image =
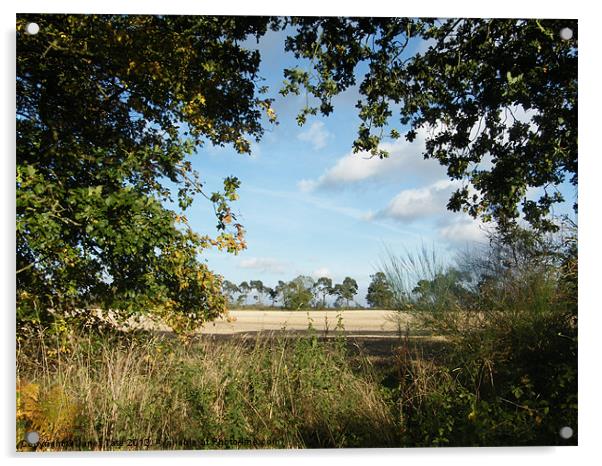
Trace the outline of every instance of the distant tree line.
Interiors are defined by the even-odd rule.
[[[358,292],[358,285],[355,279],[347,277],[340,283],[334,283],[330,277],[321,277],[316,280],[309,276],[300,275],[288,282],[280,280],[275,287],[266,286],[261,280],[243,281],[238,285],[228,280],[223,280],[222,290],[230,305],[241,306],[251,304],[262,306],[280,307],[290,309],[360,307],[354,299]],[[378,272],[370,277],[372,278],[366,297],[368,305],[375,308],[390,308],[393,304],[393,294],[384,273]]]

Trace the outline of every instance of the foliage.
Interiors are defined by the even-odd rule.
[[[17,389],[17,438],[24,438],[26,432],[32,430],[49,441],[61,441],[73,437],[80,421],[81,405],[69,394],[65,392],[62,386],[58,385],[46,387],[44,392],[40,394],[40,385],[33,383],[19,381]]]
[[[238,304],[243,304],[245,303],[249,293],[250,293],[252,289],[247,281],[244,281],[239,284],[238,289],[239,295],[238,300]]]
[[[222,291],[227,299],[228,303],[231,304],[235,302],[234,297],[238,292],[239,294],[239,289],[237,285],[225,279],[222,283]]]
[[[272,307],[274,307],[279,295],[278,291],[276,289],[269,287],[265,287],[265,291],[269,298],[271,302]]]
[[[359,86],[358,116],[361,120],[353,151],[368,151],[381,158],[389,155],[380,145],[385,138],[397,139],[404,133],[407,141],[414,141],[419,134],[425,138],[424,158],[434,158],[446,167],[450,179],[465,181],[450,199],[447,207],[455,212],[462,209],[487,221],[492,220],[503,230],[516,224],[520,205],[526,220],[539,231],[553,231],[558,228],[548,216],[553,205],[564,200],[556,188],[568,176],[572,185],[577,186],[577,49],[578,27],[576,20],[465,19],[355,18],[300,18],[288,19],[292,31],[286,41],[286,49],[309,61],[308,70],[298,67],[285,70],[286,80],[281,94],[299,94],[303,89],[318,102],[299,111],[298,122],[303,125],[308,115],[329,114],[333,111],[333,97],[355,85]],[[542,193],[537,200],[526,199],[527,190],[541,187]],[[573,32],[572,40],[560,40],[559,31],[568,26]],[[394,112],[398,112],[399,124],[390,123]],[[359,83],[356,78],[359,68],[366,71]],[[428,49],[416,51],[425,40]]]
[[[394,295],[391,289],[390,285],[384,272],[380,271],[371,276],[371,282],[368,288],[366,299],[368,305],[375,308],[386,309],[392,308],[393,304]]]
[[[251,280],[249,283],[250,288],[255,290],[256,294],[255,298],[260,306],[262,303],[262,299],[261,299],[264,293],[268,293],[262,281],[260,280]]]
[[[110,310],[121,320],[147,312],[162,318],[177,330],[190,330],[224,312],[226,303],[221,282],[198,257],[206,248],[214,246],[235,253],[245,247],[244,230],[231,209],[241,182],[233,176],[225,179],[221,190],[210,193],[193,170],[189,158],[202,144],[232,145],[240,152],[250,152],[250,141],[263,135],[263,116],[272,123],[277,118],[258,76],[259,53],[239,46],[247,38],[261,38],[268,30],[289,27],[286,48],[300,58],[310,58],[310,70],[286,69],[283,94],[298,93],[303,89],[319,100],[319,107],[307,106],[298,117],[301,124],[309,114],[333,112],[332,97],[356,84],[357,67],[368,65],[368,71],[359,85],[358,113],[362,122],[353,150],[387,156],[380,146],[394,110],[399,110],[400,127],[389,132],[393,139],[399,138],[403,129],[409,142],[424,132],[426,141],[425,157],[434,158],[447,167],[450,178],[466,182],[452,197],[447,207],[493,221],[512,238],[520,202],[526,219],[540,232],[558,228],[547,216],[552,205],[563,200],[556,188],[568,174],[577,185],[577,25],[575,21],[539,20],[363,18],[288,18],[94,15],[20,15],[17,20],[17,319],[43,321],[97,307]],[[217,237],[191,231],[185,213],[197,195],[207,197],[217,214]],[[340,305],[353,299],[353,286],[341,284],[336,289]],[[558,40],[556,32],[567,25],[575,32],[572,41]],[[38,35],[25,34],[24,25],[33,20],[42,27]],[[537,202],[525,198],[528,188],[544,188]],[[414,54],[419,39],[432,46]],[[255,287],[259,302],[267,291]],[[243,303],[250,290],[241,290],[239,300]]]
[[[350,304],[358,290],[357,282],[352,277],[346,277],[342,283],[334,285],[331,278],[322,277],[314,281],[311,277],[301,275],[288,282],[280,280],[274,288],[264,285],[261,280],[242,281],[238,287],[225,279],[223,289],[230,302],[236,301],[238,306],[255,306],[247,304],[249,294],[255,289],[255,298],[258,306],[262,306],[262,296],[268,296],[273,307],[279,299],[283,308],[290,309],[306,309],[313,306],[325,308],[329,307],[326,297],[332,295],[336,296],[335,306],[339,307]],[[234,295],[239,295],[235,300]]]
[[[68,393],[70,406],[74,406],[78,428],[59,435],[43,429],[38,450],[92,449],[101,450],[256,448],[302,448],[394,446],[399,442],[399,425],[390,414],[389,401],[365,363],[359,371],[347,356],[343,347],[319,340],[310,334],[294,338],[283,338],[229,341],[201,340],[185,345],[176,339],[93,335],[73,335],[66,354],[49,353],[45,335],[32,339],[18,356],[19,392],[23,398],[33,393],[32,401],[20,401],[20,434],[39,425],[50,425],[53,416],[37,409],[48,399],[57,404]],[[73,446],[47,445],[53,441],[73,441]],[[71,411],[64,410],[62,426]],[[30,449],[26,444],[21,443],[18,449]],[[57,382],[61,385],[60,393],[55,389]]]
[[[407,407],[408,423],[407,435],[418,445],[446,444],[453,445],[525,445],[564,444],[557,431],[564,426],[577,427],[577,363],[576,248],[575,231],[568,227],[566,232],[546,238],[528,231],[519,232],[513,245],[498,236],[492,237],[488,249],[459,257],[457,263],[444,267],[434,264],[424,268],[432,272],[413,289],[407,287],[409,280],[399,280],[401,270],[406,270],[409,276],[416,276],[416,272],[406,268],[421,261],[413,260],[398,261],[392,257],[389,278],[394,287],[404,287],[395,294],[403,298],[397,303],[401,311],[413,313],[417,327],[445,337],[449,345],[440,367],[429,369],[432,386],[414,405]],[[412,370],[408,369],[408,377],[402,381],[400,390],[415,390]]]
[[[399,338],[385,357],[379,353],[376,365],[369,355],[354,352],[358,342],[342,335],[335,340],[320,340],[311,332],[304,336],[222,340],[202,339],[185,343],[178,339],[152,337],[146,333],[125,335],[71,334],[63,351],[57,351],[54,335],[43,332],[29,339],[17,351],[18,441],[26,431],[40,428],[42,444],[37,450],[86,449],[117,450],[134,449],[360,447],[387,447],[531,445],[576,444],[576,437],[564,442],[558,435],[558,429],[565,425],[576,426],[575,334],[558,336],[564,325],[559,319],[556,325],[529,327],[513,341],[505,338],[496,346],[515,356],[510,359],[499,359],[489,346],[478,346],[493,337],[489,335],[471,346],[444,343],[443,350],[430,351],[425,338],[414,340],[408,336]],[[50,440],[74,441],[74,446],[47,445]],[[534,343],[532,347],[519,342],[524,337]],[[21,442],[18,449],[32,449]],[[137,439],[142,443],[128,443],[128,439]]]
[[[321,304],[323,308],[326,308],[326,296],[333,294],[333,286],[332,279],[328,277],[321,277],[314,283],[314,291],[318,296],[321,295]]]
[[[259,54],[237,45],[248,37],[261,37],[270,21],[262,17],[234,18],[178,16],[21,15],[17,18],[17,308],[20,321],[29,317],[46,321],[57,315],[98,306],[123,317],[148,312],[164,317],[177,327],[195,327],[225,311],[225,301],[220,292],[220,281],[197,256],[211,245],[234,253],[245,247],[244,230],[229,206],[238,196],[239,179],[226,177],[222,190],[208,193],[191,166],[189,155],[206,142],[219,145],[231,144],[240,152],[250,152],[249,138],[259,139],[263,133],[262,114],[272,119],[271,100],[257,96]],[[192,232],[183,213],[198,194],[204,196],[214,205],[218,233],[216,237]],[[26,35],[23,27],[32,20],[41,26],[38,35]],[[169,203],[177,204],[180,210],[169,210]]]
[[[332,293],[338,297],[335,303],[339,308],[342,304],[344,300],[347,306],[349,306],[350,301],[354,299],[352,298],[357,294],[358,288],[357,282],[352,277],[346,277],[341,284],[336,284],[332,289]]]
[[[281,291],[283,298],[283,304],[285,308],[292,309],[300,309],[309,307],[314,297],[312,290],[314,283],[313,279],[308,276],[304,276],[300,275],[288,283],[284,285]]]

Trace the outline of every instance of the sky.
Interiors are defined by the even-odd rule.
[[[257,46],[255,40],[245,43],[250,48],[258,48],[262,55],[260,74],[270,88],[270,96],[276,99],[273,105],[280,124],[268,127],[262,141],[252,144],[252,155],[243,155],[228,147],[203,146],[191,159],[208,191],[220,190],[224,177],[235,176],[241,181],[240,199],[231,205],[246,230],[247,249],[235,255],[215,250],[206,251],[203,256],[210,269],[238,285],[243,281],[260,280],[267,286],[275,286],[279,280],[289,281],[299,275],[328,276],[337,284],[349,275],[360,285],[356,301],[363,306],[371,275],[375,273],[386,256],[385,249],[400,255],[416,250],[424,245],[451,260],[459,249],[466,250],[486,241],[486,226],[463,213],[453,213],[446,210],[446,203],[457,184],[450,181],[444,168],[436,161],[423,159],[424,136],[421,132],[411,144],[403,138],[382,144],[391,153],[388,159],[371,158],[365,153],[353,153],[351,148],[360,121],[354,106],[359,97],[356,87],[334,98],[334,112],[328,117],[309,117],[304,126],[299,127],[294,117],[305,103],[306,95],[282,97],[277,94],[284,80],[283,69],[298,64],[294,57],[283,50],[286,32],[268,32]],[[216,221],[209,203],[199,196],[187,212],[190,225],[197,232],[214,233]],[[425,44],[414,43],[408,53],[421,49]],[[573,196],[568,189],[564,196],[572,201]],[[565,205],[559,210],[570,211]]]

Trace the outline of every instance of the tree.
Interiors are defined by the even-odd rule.
[[[337,297],[335,304],[337,304],[337,308],[341,306],[343,301],[345,301],[347,307],[349,308],[350,302],[357,293],[358,289],[357,282],[353,278],[349,277],[345,277],[342,284],[336,284],[333,288],[333,292]]]
[[[294,309],[296,310],[309,307],[313,298],[312,287],[313,289],[314,282],[312,277],[300,275],[285,285],[283,296],[284,307],[290,309]]]
[[[394,295],[386,276],[383,272],[378,272],[371,276],[371,280],[366,297],[366,301],[371,307],[385,309],[392,309],[394,302]]]
[[[269,287],[265,288],[267,294],[270,299],[271,303],[271,306],[274,307],[279,295],[279,291],[277,289]]]
[[[326,296],[332,293],[332,279],[328,277],[321,277],[314,283],[314,291],[317,295],[321,295],[322,308],[326,308]]]
[[[249,283],[250,288],[256,290],[256,294],[255,298],[257,302],[261,305],[262,303],[262,295],[266,292],[262,281],[260,280],[251,280]]]
[[[564,199],[556,187],[567,179],[577,187],[577,48],[578,26],[575,20],[458,19],[362,18],[303,18],[288,19],[291,32],[285,47],[297,57],[310,60],[308,70],[298,67],[285,70],[286,82],[281,92],[299,94],[303,89],[318,101],[318,105],[308,105],[299,112],[298,122],[303,125],[308,115],[329,114],[333,111],[332,97],[356,84],[356,74],[360,64],[368,68],[359,85],[358,113],[361,120],[353,147],[355,152],[366,151],[381,158],[389,155],[380,145],[388,136],[395,141],[403,134],[410,143],[420,134],[425,140],[424,157],[436,159],[446,167],[450,179],[459,181],[460,186],[452,195],[447,206],[452,211],[466,210],[473,217],[495,222],[500,231],[512,232],[522,209],[523,216],[538,232],[555,231],[558,227],[549,216],[553,205]],[[571,40],[560,40],[559,31],[568,27],[574,32]],[[419,39],[428,41],[429,49],[414,54]],[[538,200],[527,200],[527,191],[541,191]],[[399,112],[399,123],[391,122],[394,110]]]
[[[239,293],[239,289],[237,285],[225,279],[222,283],[222,290],[227,299],[228,303],[230,303],[230,304],[235,302],[234,298],[235,294]]]
[[[245,304],[247,300],[247,298],[252,289],[250,285],[246,281],[242,281],[238,287],[239,293],[238,303],[241,305]]]
[[[263,135],[262,115],[275,119],[270,100],[257,95],[259,54],[238,46],[245,38],[262,36],[270,21],[260,17],[227,18],[191,16],[26,15],[17,17],[17,179],[17,319],[46,319],[99,305],[123,317],[148,312],[161,317],[176,329],[192,329],[226,310],[220,280],[198,257],[208,246],[235,253],[245,247],[243,228],[229,206],[237,198],[238,178],[225,178],[222,191],[206,192],[188,158],[204,143],[231,144],[241,153],[250,152],[249,138],[258,139]],[[203,195],[213,204],[217,219],[217,237],[191,231],[184,213],[196,195]],[[25,34],[25,24],[34,20],[41,28],[37,35]],[[165,207],[172,201],[179,209]]]
[[[81,15],[23,15],[17,17],[17,178],[17,319],[47,319],[96,306],[111,310],[123,318],[149,311],[177,329],[192,329],[226,310],[220,279],[198,258],[206,248],[215,247],[234,253],[245,247],[244,230],[229,206],[238,198],[239,179],[228,176],[220,189],[210,193],[193,170],[189,158],[202,144],[233,145],[240,153],[250,152],[250,139],[260,140],[266,123],[277,119],[258,76],[260,53],[239,46],[245,39],[262,37],[269,28],[289,27],[285,48],[309,62],[309,70],[287,69],[282,94],[306,92],[320,103],[301,110],[298,121],[304,123],[308,115],[333,112],[332,98],[356,83],[357,70],[364,65],[368,70],[360,82],[359,129],[353,148],[382,158],[388,155],[380,146],[386,136],[414,141],[419,133],[425,138],[424,156],[446,165],[449,178],[463,182],[448,203],[449,210],[465,210],[473,216],[495,221],[500,229],[512,232],[521,208],[526,220],[540,232],[557,228],[548,217],[553,205],[563,199],[555,187],[566,179],[577,186],[577,21],[569,20],[349,18],[288,18],[173,16]],[[185,211],[198,195],[214,204],[218,235],[201,234],[189,228]],[[419,38],[432,44],[426,51],[415,54],[411,50]],[[26,35],[24,25],[33,20],[41,26],[38,35]],[[558,31],[566,26],[573,30],[572,40],[559,40]],[[535,202],[526,198],[527,191],[538,187],[543,193]],[[390,123],[394,107],[399,113],[399,125]]]
[[[275,290],[276,295],[281,297],[283,306],[285,305],[286,299],[288,292],[288,290],[287,283],[281,280],[279,280],[274,290]]]
[[[412,291],[419,303],[430,305],[435,304],[452,309],[460,303],[466,308],[470,302],[471,293],[465,286],[466,281],[470,278],[468,274],[460,271],[454,268],[450,268],[446,270],[436,273],[434,277],[430,280],[425,279],[419,280],[416,286]]]

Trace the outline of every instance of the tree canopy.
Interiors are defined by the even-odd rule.
[[[366,300],[369,306],[384,309],[391,309],[394,305],[394,294],[384,272],[380,271],[371,276],[371,282],[367,291]]]
[[[424,157],[436,159],[446,167],[449,178],[464,181],[449,200],[448,208],[454,211],[464,210],[474,217],[496,222],[499,230],[513,230],[522,209],[525,219],[538,231],[556,230],[557,226],[549,217],[553,205],[564,200],[557,186],[567,180],[577,186],[577,47],[578,29],[576,20],[456,19],[367,18],[291,18],[288,23],[296,30],[286,40],[286,49],[311,62],[308,68],[288,68],[282,94],[305,92],[316,99],[300,111],[298,121],[303,125],[308,115],[329,114],[333,111],[333,97],[357,84],[360,96],[357,106],[361,121],[353,151],[367,151],[382,158],[389,154],[380,147],[383,140],[404,137],[413,142],[421,131],[425,140]],[[569,28],[574,33],[569,41],[559,37],[562,28]],[[367,67],[367,72],[357,81],[360,65]],[[535,200],[528,198],[528,189],[536,193]],[[428,48],[415,50],[419,44],[427,44]]]
[[[249,140],[260,138],[264,130],[263,118],[274,120],[270,99],[260,96],[259,53],[241,48],[239,43],[249,37],[264,35],[270,21],[266,18],[228,18],[189,16],[20,15],[17,20],[17,305],[19,318],[45,318],[50,310],[67,312],[96,305],[126,315],[147,311],[163,317],[175,328],[194,326],[225,311],[220,281],[197,257],[203,249],[214,246],[234,253],[245,247],[244,230],[230,208],[240,182],[234,177],[225,178],[222,190],[207,193],[187,158],[195,148],[205,143],[233,145],[239,152],[250,152]],[[188,228],[185,211],[196,195],[203,195],[213,204],[217,220],[217,235],[201,234]],[[32,20],[41,26],[38,35],[25,34],[25,25]],[[166,208],[169,202],[177,203],[179,210]]]
[[[321,303],[322,307],[326,308],[326,296],[333,293],[333,283],[331,278],[327,277],[321,277],[314,283],[314,288],[317,295],[321,295]]]
[[[341,284],[336,284],[332,289],[332,293],[337,296],[336,304],[340,307],[344,300],[347,306],[349,306],[350,302],[358,292],[358,285],[355,279],[350,277],[346,277]]]
[[[312,291],[314,284],[314,280],[308,276],[299,275],[295,278],[281,287],[280,292],[282,296],[284,307],[290,309],[297,309],[308,308],[314,297]]]

